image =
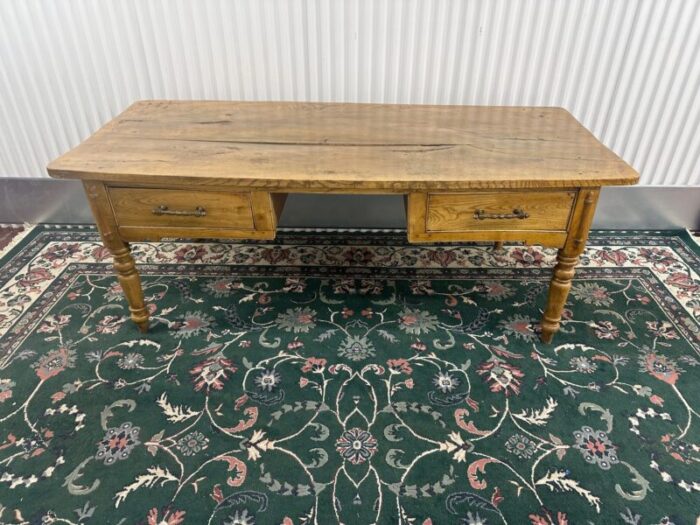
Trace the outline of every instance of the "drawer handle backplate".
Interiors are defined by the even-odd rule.
[[[495,219],[525,219],[529,217],[529,213],[520,208],[515,208],[511,214],[498,214],[488,213],[481,209],[477,209],[474,213],[474,217],[476,220]]]
[[[153,214],[158,216],[163,215],[189,216],[202,217],[207,215],[205,208],[198,206],[193,211],[185,210],[171,210],[165,205],[161,205],[151,211]]]

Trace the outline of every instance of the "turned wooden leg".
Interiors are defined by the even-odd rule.
[[[149,315],[144,303],[143,293],[139,276],[128,244],[120,238],[105,185],[97,181],[83,181],[85,191],[104,245],[113,254],[114,267],[128,304],[132,319],[142,333],[147,331]]]
[[[557,261],[550,284],[547,302],[541,323],[541,341],[546,344],[551,343],[554,335],[559,329],[561,318],[572,283],[575,272],[575,268],[579,261],[579,256],[584,250],[599,193],[599,188],[580,189],[575,203],[568,235],[564,245],[558,252]]]
[[[494,242],[494,250],[498,251],[502,249],[503,247],[503,242],[501,241],[498,241]]]
[[[139,275],[136,269],[134,260],[129,247],[120,241],[121,246],[116,248],[112,246],[107,246],[113,256],[115,270],[123,291],[128,303],[132,321],[136,324],[142,333],[148,332],[149,314],[144,302],[144,298]]]
[[[557,263],[553,271],[553,275],[550,283],[547,302],[541,324],[541,339],[543,343],[551,343],[554,334],[558,331],[561,318],[570,289],[575,272],[575,268],[579,260],[578,254],[570,255],[563,248],[558,251]]]

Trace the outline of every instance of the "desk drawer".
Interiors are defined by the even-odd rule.
[[[274,238],[277,220],[282,202],[278,207],[268,192],[250,192],[204,191],[174,188],[107,187],[115,221],[124,240],[147,240],[168,237],[200,237],[265,239]]]
[[[170,189],[122,188],[109,188],[109,193],[118,226],[139,226],[192,227],[253,229],[254,225],[250,193],[227,193]]]
[[[428,194],[426,221],[426,231],[446,232],[451,231],[480,230],[532,230],[565,231],[567,226],[576,193],[572,191],[553,191],[551,192],[509,192],[444,194],[440,193]]]
[[[407,216],[409,242],[458,241],[521,241],[556,246],[561,246],[565,238],[576,196],[577,190],[529,191],[504,190],[500,191],[481,191],[453,193],[413,193],[408,196]]]

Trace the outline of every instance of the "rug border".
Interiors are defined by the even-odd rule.
[[[10,256],[15,250],[38,226],[27,223],[23,224],[0,224],[1,227],[7,227],[16,228],[20,227],[24,229],[17,233],[6,246],[0,249],[0,265],[5,264],[5,258]]]

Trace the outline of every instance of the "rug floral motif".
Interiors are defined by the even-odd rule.
[[[0,523],[45,524],[390,524],[693,524],[700,514],[700,288],[698,247],[684,234],[652,232],[593,234],[573,285],[561,329],[550,346],[540,343],[537,330],[555,252],[535,247],[409,246],[399,233],[282,233],[275,242],[160,242],[134,245],[152,318],[149,334],[141,335],[132,323],[106,253],[93,228],[38,227],[4,258],[0,276]]]

